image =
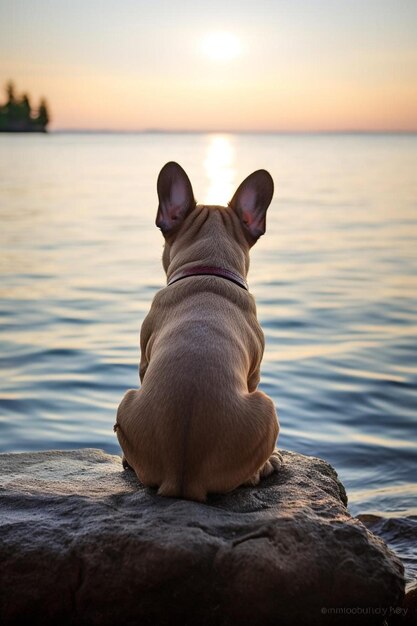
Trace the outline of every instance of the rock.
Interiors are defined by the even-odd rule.
[[[407,591],[403,604],[403,619],[401,623],[404,624],[406,623],[410,625],[413,624],[415,625],[417,622],[417,584],[411,588]]]
[[[384,517],[372,514],[361,514],[356,517],[374,534],[381,537],[401,559],[405,568],[405,597],[402,606],[392,607],[387,615],[388,626],[407,625],[417,625],[417,586],[416,569],[417,561],[416,557],[417,533],[416,516],[400,517]]]
[[[243,487],[227,495],[212,495],[206,504],[159,497],[154,491],[141,487],[132,471],[123,471],[120,458],[95,450],[78,450],[0,455],[0,575],[0,621],[4,626],[13,624],[72,625],[77,624],[134,626],[179,624],[224,625],[383,624],[384,609],[401,605],[404,593],[403,567],[398,558],[359,521],[351,518],[346,508],[346,494],[333,468],[322,460],[283,451],[284,464],[280,472],[267,478],[257,487]]]
[[[417,586],[414,586],[407,591],[403,603],[401,607],[398,607],[392,611],[392,615],[388,615],[388,626],[415,626],[417,623]]]

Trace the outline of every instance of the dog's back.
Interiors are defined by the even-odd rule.
[[[256,308],[252,296],[238,284],[225,278],[221,275],[187,275],[162,290],[155,297],[141,330],[141,389],[128,391],[119,408],[117,434],[127,461],[145,485],[157,486],[160,494],[204,501],[208,492],[226,492],[251,479],[264,467],[273,452],[278,433],[278,424],[273,402],[264,394],[256,390],[259,380],[259,369],[263,351],[263,335],[256,318]],[[164,263],[168,278],[193,267],[225,267],[230,274],[246,275],[250,245],[235,210],[231,207],[194,206],[184,217],[174,237],[168,233],[164,254]]]

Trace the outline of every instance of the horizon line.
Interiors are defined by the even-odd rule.
[[[290,130],[276,129],[246,129],[242,130],[222,129],[175,129],[153,128],[138,129],[86,128],[67,128],[54,128],[47,131],[49,133],[62,133],[109,134],[280,134],[284,135],[309,134],[313,135],[322,134],[344,134],[348,135],[367,134],[373,134],[377,135],[388,134],[404,135],[411,134],[417,134],[417,129],[343,129],[315,129],[298,130],[294,129]]]

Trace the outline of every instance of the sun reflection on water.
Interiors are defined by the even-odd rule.
[[[208,179],[208,187],[204,196],[203,201],[207,204],[211,205],[216,204],[224,205],[231,199],[235,185],[235,149],[233,143],[233,139],[227,135],[213,135],[208,138],[207,155],[204,164],[205,173]]]

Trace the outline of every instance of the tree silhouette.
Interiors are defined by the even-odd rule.
[[[7,99],[6,103],[0,106],[0,131],[7,132],[45,132],[50,119],[47,103],[45,99],[41,100],[37,114],[33,113],[28,94],[24,94],[20,97],[16,96],[14,82],[10,81],[6,85],[6,91]]]
[[[37,120],[42,126],[46,127],[46,126],[49,122],[49,114],[46,100],[42,99],[40,103],[40,105]]]
[[[22,118],[26,119],[30,119],[31,117],[31,107],[29,99],[29,97],[27,94],[23,94],[22,98],[21,99],[20,106]]]
[[[10,104],[14,102],[15,100],[15,90],[14,83],[11,81],[9,81],[6,86],[6,91],[8,99],[8,104]]]

